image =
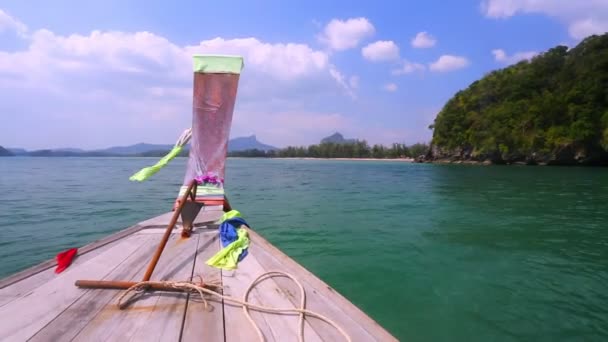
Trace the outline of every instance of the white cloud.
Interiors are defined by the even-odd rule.
[[[61,36],[47,30],[39,30],[32,34],[28,50],[11,53],[0,53],[0,71],[7,73],[18,73],[30,78],[37,78],[47,75],[62,73],[82,73],[86,71],[98,74],[100,70],[122,73],[141,74],[156,74],[161,70],[169,78],[186,80],[191,71],[191,55],[198,53],[211,53],[234,54],[243,56],[246,62],[246,67],[271,79],[286,81],[309,78],[319,74],[328,72],[328,57],[324,52],[316,51],[304,44],[289,43],[285,44],[271,44],[262,42],[255,38],[228,39],[216,38],[203,41],[196,45],[180,47],[164,38],[148,32],[138,32],[134,33],[93,31],[90,35],[79,35]],[[39,74],[25,72],[28,70],[34,71]]]
[[[412,39],[411,44],[414,48],[429,48],[435,46],[436,42],[437,42],[435,38],[431,35],[425,31],[421,32],[420,32]]]
[[[383,89],[390,92],[395,92],[398,88],[398,86],[394,83],[388,83],[383,86]]]
[[[24,36],[27,31],[27,26],[18,20],[12,17],[7,13],[0,9],[0,33],[7,31],[11,31],[15,32],[19,35]]]
[[[481,10],[487,17],[494,18],[507,18],[519,14],[539,13],[556,18],[567,25],[570,36],[575,39],[581,39],[592,34],[601,34],[608,31],[608,1],[604,0],[498,0],[485,0],[481,2]]]
[[[531,60],[534,56],[538,55],[538,52],[534,51],[517,52],[510,56],[502,49],[495,49],[491,51],[494,56],[496,61],[501,63],[508,64],[513,64],[523,60]]]
[[[595,34],[600,34],[608,32],[608,19],[601,21],[596,19],[590,18],[579,20],[570,24],[569,28],[569,32],[570,36],[576,39],[582,39],[588,36]]]
[[[382,61],[388,61],[395,60],[399,59],[399,47],[392,41],[377,41],[362,48],[361,52],[364,58],[371,61],[375,62]]]
[[[188,46],[184,49],[188,54],[201,53],[212,53],[233,54],[242,55],[246,61],[246,65],[254,68],[258,71],[271,75],[276,79],[291,80],[304,77],[319,71],[327,70],[328,66],[328,57],[326,53],[320,51],[316,51],[304,44],[290,43],[284,44],[280,43],[276,44],[264,43],[255,38],[230,39],[217,38],[205,41],[197,45],[193,46]]]
[[[336,51],[345,50],[357,47],[362,40],[372,36],[375,32],[375,28],[367,18],[361,17],[357,18],[351,18],[346,20],[332,19],[325,27],[322,33],[318,37],[319,41],[326,45],[331,49]]]
[[[355,75],[354,75],[349,78],[349,86],[353,89],[357,89],[359,85],[359,81],[360,81],[359,77]]]
[[[251,113],[268,112],[318,112],[319,105],[344,93],[354,98],[358,80],[357,76],[346,77],[331,64],[327,53],[299,43],[269,43],[253,37],[232,39],[218,37],[190,45],[180,45],[151,32],[94,31],[89,34],[61,35],[48,30],[30,30],[22,38],[26,48],[15,51],[0,51],[0,113],[18,113],[13,120],[0,126],[1,143],[32,148],[75,145],[85,148],[105,147],[109,144],[127,144],[142,141],[162,143],[172,142],[177,134],[190,124],[192,85],[192,53],[236,54],[244,57],[245,67],[240,79],[235,118]],[[7,20],[2,11],[2,29],[10,26],[12,30],[23,30],[16,19]],[[37,121],[43,129],[22,130]],[[237,133],[247,130],[242,127],[232,131]],[[89,133],[79,138],[79,134],[83,130]],[[111,130],[112,140],[107,139]]]
[[[332,78],[343,88],[347,95],[348,95],[355,100],[356,96],[352,88],[351,84],[352,79],[350,79],[348,83],[346,78],[335,66],[331,65],[329,69],[329,72]],[[356,83],[358,82],[358,78],[355,82]]]
[[[426,68],[423,64],[410,62],[406,60],[404,60],[402,65],[400,68],[392,70],[392,74],[395,75],[400,75],[412,73],[418,71],[424,71]]]
[[[436,72],[445,72],[452,71],[460,69],[467,67],[470,63],[467,58],[461,56],[447,55],[441,55],[438,60],[430,64],[429,67],[430,70]]]

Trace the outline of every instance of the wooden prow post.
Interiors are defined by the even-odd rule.
[[[174,229],[178,219],[190,197],[191,203],[195,203],[195,198],[197,183],[194,179],[189,185],[173,215],[155,252],[147,268],[142,281],[149,281],[167,243],[173,229]],[[136,284],[138,282],[126,281],[113,281],[91,280],[77,280],[75,283],[76,286],[83,288],[114,289],[127,289]],[[228,212],[232,209],[226,196],[223,201],[223,211]],[[171,291],[171,289],[167,286],[159,286],[149,288],[152,290],[160,290]],[[191,226],[187,232],[183,230],[182,236],[190,237]]]
[[[204,204],[202,203],[197,203],[194,199],[187,202],[182,209],[181,213],[182,229],[181,236],[186,238],[190,236],[194,225],[194,221]]]
[[[192,180],[181,200],[178,207],[174,213],[170,222],[167,228],[159,245],[156,250],[154,255],[149,265],[143,278],[143,281],[147,281],[150,280],[152,274],[164,249],[172,231],[183,208],[188,199],[188,196],[195,197],[196,188],[197,182],[194,180]]]
[[[147,268],[142,281],[149,281],[165,247],[171,234],[171,232],[174,228],[177,222],[179,216],[189,196],[194,202],[197,184],[196,180],[192,180],[182,198],[170,221],[160,242]],[[77,280],[75,285],[79,287],[92,288],[129,288],[125,286],[131,282],[111,281],[87,280]]]
[[[185,175],[180,191],[185,187],[186,191],[177,205],[170,222],[146,270],[143,281],[149,281],[180,215],[182,215],[182,237],[189,237],[193,228],[195,219],[202,206],[222,206],[225,213],[232,209],[226,197],[212,196],[206,200],[202,195],[198,201],[196,195],[197,184],[196,177],[202,176],[207,177],[214,176],[214,185],[219,178],[222,192],[228,141],[240,75],[243,65],[243,57],[235,56],[220,56],[196,55],[194,61],[193,112],[191,147]],[[78,280],[75,284],[80,287],[97,288],[124,288],[133,282],[113,281],[92,281]],[[193,166],[201,164],[205,165],[203,170]]]
[[[232,208],[229,202],[227,197],[224,197],[223,207],[223,211],[226,212],[228,212],[232,210]]]

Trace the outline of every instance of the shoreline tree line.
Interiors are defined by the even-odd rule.
[[[353,142],[345,142],[337,143],[327,142],[306,146],[290,146],[281,149],[264,151],[264,150],[253,149],[241,151],[233,151],[228,153],[228,157],[276,158],[364,158],[385,159],[416,158],[427,153],[429,149],[429,145],[422,143],[417,143],[409,146],[404,144],[394,143],[390,146],[375,144],[371,146],[364,140],[356,140]]]

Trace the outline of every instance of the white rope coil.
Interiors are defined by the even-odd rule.
[[[249,285],[244,294],[242,300],[221,294],[205,286],[222,288],[216,284],[197,284],[192,282],[182,281],[175,282],[169,281],[143,281],[136,284],[125,291],[118,299],[118,304],[119,308],[123,308],[123,299],[130,293],[134,291],[139,292],[144,290],[151,285],[155,285],[168,286],[172,288],[186,292],[198,292],[207,309],[207,302],[204,295],[207,294],[241,306],[245,315],[256,331],[260,341],[265,341],[264,335],[249,313],[250,309],[268,313],[278,314],[299,315],[299,341],[304,342],[304,334],[305,316],[310,316],[321,320],[332,326],[342,334],[348,342],[352,341],[349,335],[339,326],[329,318],[321,314],[305,309],[305,292],[303,287],[299,281],[292,275],[281,271],[270,271],[260,275]],[[266,279],[279,276],[289,278],[298,285],[300,292],[300,308],[274,308],[255,304],[248,302],[249,295],[255,285]]]
[[[190,140],[192,136],[192,130],[193,129],[189,128],[185,130],[184,131],[179,138],[176,143],[175,146],[183,146],[187,144]]]

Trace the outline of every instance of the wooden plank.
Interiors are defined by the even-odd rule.
[[[143,229],[136,234],[140,235],[154,235],[163,234],[166,230],[166,228],[146,228],[148,229]],[[175,227],[171,232],[171,234],[181,234],[181,227],[179,228]]]
[[[137,224],[108,236],[92,242],[80,248],[78,255],[79,258],[90,252],[106,245],[124,238],[143,229],[154,228],[163,228],[167,226],[174,212],[168,212],[163,214],[141,222]],[[41,263],[14,274],[0,280],[0,290],[21,280],[31,277],[39,273],[55,267],[57,264],[55,259],[50,259]],[[204,207],[194,221],[195,226],[207,225],[212,222],[220,218],[223,213],[221,205],[220,206]],[[175,231],[181,230],[181,224],[178,220],[179,228]]]
[[[188,302],[184,324],[182,331],[182,341],[224,341],[224,318],[223,301],[216,299],[207,299],[208,307],[206,310],[204,303],[200,300],[199,295],[190,295]],[[199,275],[207,282],[221,282],[221,274],[220,270],[206,265],[206,261],[218,251],[220,246],[217,231],[200,234],[193,276],[194,281],[198,280],[197,275]]]
[[[218,210],[213,207],[203,207],[196,217],[194,221],[194,227],[217,227],[217,223],[224,213],[222,210]]]
[[[250,314],[262,331],[267,341],[285,341],[296,340],[299,333],[298,317],[294,315],[283,315],[268,313],[264,313],[254,310],[250,310]],[[238,299],[242,299],[247,287],[260,275],[265,272],[257,260],[254,254],[249,254],[239,265],[238,269],[234,271],[222,271],[223,284],[227,289],[227,294]],[[239,341],[256,339],[257,335],[251,324],[246,318],[241,307],[233,304],[225,303],[224,307],[225,317],[225,327],[226,341]],[[249,294],[249,301],[255,304],[278,308],[296,307],[285,296],[283,292],[272,279],[260,282]],[[306,341],[321,341],[319,337],[310,326],[306,324],[305,329]]]
[[[258,340],[256,331],[244,314],[242,307],[240,306],[224,302],[224,315],[225,337],[225,342],[246,341],[251,341]],[[262,270],[258,268],[259,264],[255,263],[250,265],[252,257],[248,256],[244,260],[240,262],[237,270],[231,271],[222,270],[222,283],[224,287],[224,294],[236,298],[242,298],[248,286]],[[276,341],[264,314],[251,310],[251,317],[263,333],[266,341]],[[255,292],[248,299],[253,303],[260,303]]]
[[[396,341],[398,340],[353,304],[328,285],[279,250],[250,228],[249,232],[251,240],[251,253],[256,255],[256,259],[267,269],[281,270],[292,274],[301,282],[305,289],[307,296],[307,308],[311,310],[322,314],[330,318],[344,329],[354,341],[368,341],[372,340],[383,341]],[[334,340],[338,341],[344,339],[333,327],[314,319],[309,319],[311,324],[323,340]],[[282,279],[277,281],[283,284]]]
[[[0,295],[0,307],[1,307],[6,304],[16,299],[17,297],[13,295]]]
[[[149,292],[143,294],[127,308],[123,310],[118,310],[114,302],[108,303],[75,338],[76,341],[150,340],[177,341],[179,338],[184,317],[187,298],[187,294],[183,293],[155,292]],[[197,233],[186,239],[177,234],[172,234],[152,276],[152,280],[172,280],[177,281],[191,279],[193,267],[199,237]],[[160,242],[160,234],[156,240]]]
[[[191,230],[194,226],[194,220],[197,216],[201,209],[203,204],[190,201],[185,202],[181,212],[180,219],[181,217],[182,225],[183,229]]]
[[[205,230],[216,229],[219,227],[216,223],[221,217],[224,211],[218,210],[214,207],[209,208],[203,207],[194,220],[194,230]],[[165,232],[166,226],[161,227],[157,225],[150,225],[137,232],[140,234],[156,234]],[[172,230],[172,234],[181,233],[182,229],[181,222]]]
[[[0,289],[6,287],[19,281],[51,268],[55,267],[57,263],[55,259],[51,259],[46,261],[0,280]],[[124,238],[142,229],[141,225],[135,225],[128,228],[101,239],[95,241],[80,248],[78,254],[80,256],[106,245]]]
[[[14,300],[27,295],[35,289],[47,283],[58,276],[60,276],[54,272],[54,265],[53,267],[34,274],[26,278],[11,284],[5,287],[0,289],[0,307],[1,307]],[[70,266],[70,268],[76,268],[107,250],[117,245],[120,241],[114,241],[91,250],[89,252],[79,253]]]
[[[69,268],[51,281],[33,291],[28,295],[10,303],[0,308],[0,340],[15,341],[22,341],[30,338],[70,305],[88,291],[74,287],[74,282],[79,279],[98,279],[105,276],[119,265],[125,259],[139,248],[141,244],[138,237],[130,237],[123,242],[75,268]]]
[[[52,341],[71,340],[107,305],[115,305],[118,297],[123,291],[94,289],[89,291],[70,306],[36,334],[30,341]],[[119,265],[103,279],[106,280],[138,280],[142,278],[146,267],[157,245],[159,240],[158,236],[145,235],[140,237],[141,244],[139,248]]]
[[[195,226],[198,224],[205,223],[219,219],[223,213],[223,206],[204,206],[196,217],[194,221]],[[160,215],[140,222],[136,225],[146,228],[162,228],[167,226],[170,221],[172,216],[174,212],[172,211]],[[179,218],[177,222],[181,229],[181,220]]]
[[[344,325],[348,326],[356,324],[353,320],[349,320],[338,321],[328,315],[326,306],[331,305],[326,298],[319,300],[313,289],[300,279],[299,273],[294,273],[287,270],[275,260],[269,259],[268,255],[252,242],[250,246],[251,253],[255,254],[265,271],[274,270],[278,270],[288,272],[298,279],[304,288],[306,293],[306,308],[327,316],[342,327]],[[321,339],[327,341],[343,341],[344,337],[337,331],[333,327],[329,326],[324,322],[314,318],[307,317],[306,320],[308,324],[312,326]],[[299,288],[289,279],[276,277],[274,280],[281,288],[287,299],[294,305],[299,305]],[[336,316],[345,314],[340,310],[333,310],[333,312],[328,312]],[[363,336],[367,336],[367,333],[361,329],[358,333],[363,333]],[[318,309],[322,306],[322,311]]]
[[[216,233],[217,235],[217,230],[218,226],[216,225],[208,225],[210,226],[204,225],[205,226],[201,225],[202,226],[195,227],[192,231],[197,232],[203,233],[212,231]],[[135,234],[143,235],[158,234],[164,234],[165,230],[165,228],[150,228],[148,229],[144,229]],[[181,226],[179,229],[175,229],[171,231],[171,234],[181,234]]]
[[[167,227],[174,213],[175,212],[171,211],[149,219],[140,222],[137,224],[143,227],[156,227],[158,228]],[[181,220],[178,220],[178,222],[181,227]]]
[[[257,284],[251,293],[256,295],[257,299],[261,305],[276,308],[296,308],[300,304],[291,302],[284,288],[278,285],[275,280],[280,278],[270,278]],[[274,336],[277,341],[283,341],[287,340],[294,341],[298,340],[299,332],[299,317],[295,315],[275,314],[269,313],[263,313],[272,330]],[[319,336],[306,320],[305,322],[304,333],[305,341],[322,341]],[[259,265],[255,267],[261,270],[255,277],[267,271],[259,263],[254,253],[251,262]],[[296,297],[297,295],[299,300],[299,293],[296,292]]]

